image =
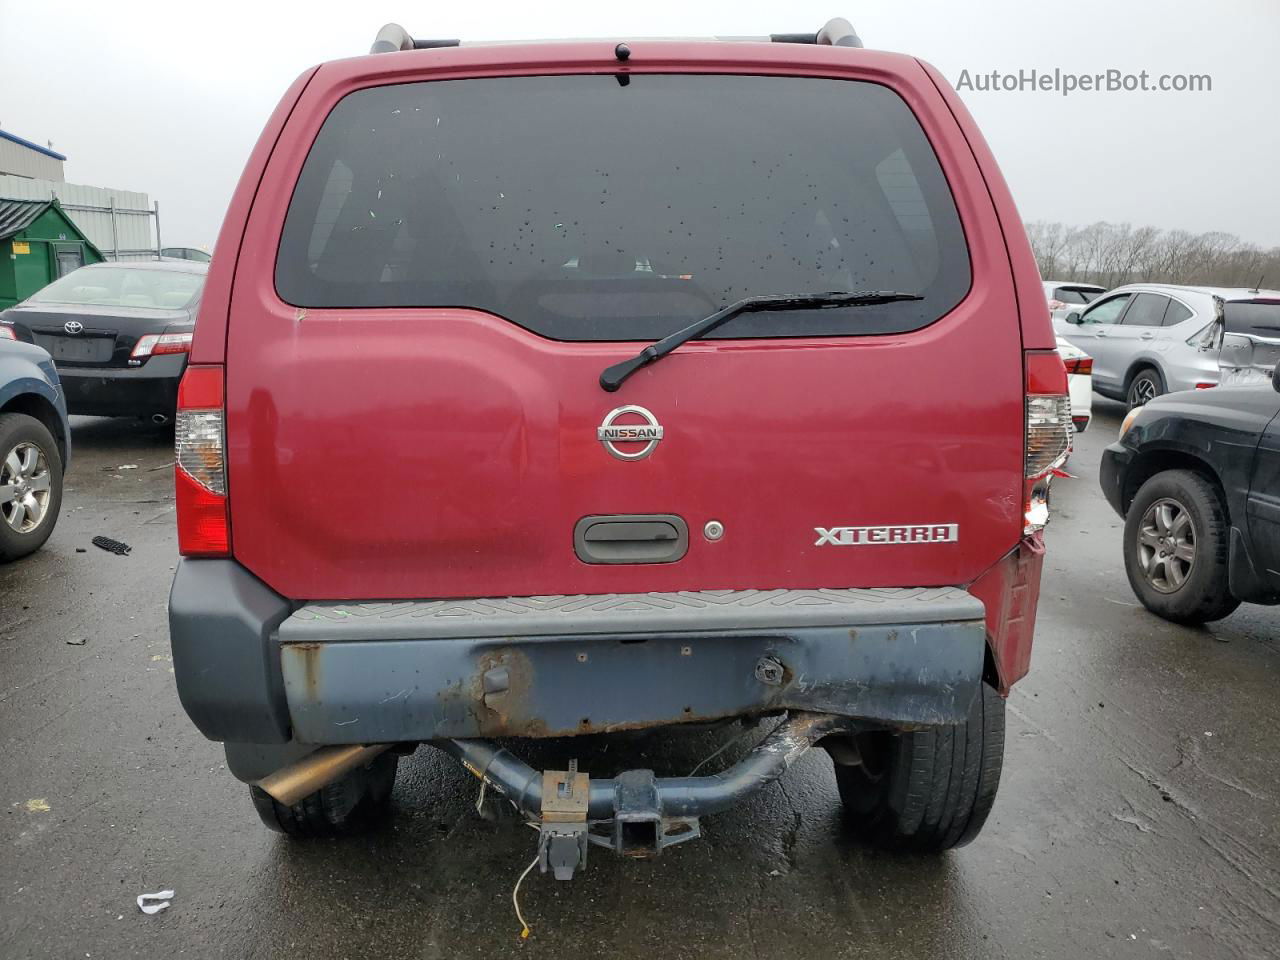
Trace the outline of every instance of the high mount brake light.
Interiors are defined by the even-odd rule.
[[[1025,351],[1024,364],[1026,383],[1025,410],[1024,535],[1032,535],[1043,529],[1049,519],[1049,486],[1054,473],[1067,459],[1074,433],[1067,383],[1067,370],[1057,351]]]
[[[186,556],[224,556],[230,553],[230,542],[225,459],[223,370],[221,366],[199,365],[187,367],[179,387],[175,425],[176,462],[175,477],[179,552]]]
[[[149,334],[140,337],[130,355],[131,359],[140,359],[155,355],[186,353],[190,351],[192,340],[192,332],[179,333]]]

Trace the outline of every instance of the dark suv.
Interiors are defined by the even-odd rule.
[[[399,757],[425,742],[454,756],[539,828],[543,867],[567,878],[593,843],[640,855],[698,836],[701,821],[776,779],[813,744],[828,748],[851,822],[871,841],[899,849],[941,850],[975,837],[994,800],[1004,745],[1004,695],[1029,667],[1050,475],[1065,455],[1072,430],[1066,382],[1034,262],[1008,189],[968,112],[935,69],[909,56],[863,50],[847,22],[835,20],[817,33],[738,41],[604,41],[468,46],[383,29],[371,55],[306,71],[283,98],[248,162],[219,237],[177,406],[178,567],[169,604],[175,673],[187,713],[225,752],[268,825],[298,836],[350,830],[385,810]],[[717,775],[683,778],[610,768],[608,754],[584,756],[581,770],[531,770],[514,741],[770,718],[773,729],[743,761]]]
[[[1100,471],[1102,490],[1113,507],[1126,520],[1123,547],[1126,569],[1133,591],[1148,609],[1170,621],[1195,624],[1222,619],[1244,602],[1280,605],[1280,364],[1275,365],[1271,383],[1169,394],[1131,411],[1123,423],[1119,441],[1105,449]]]

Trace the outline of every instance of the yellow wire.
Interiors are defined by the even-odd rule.
[[[513,889],[512,896],[513,905],[518,919],[522,925],[521,938],[528,938],[531,932],[531,928],[523,916],[518,899],[518,892],[523,881],[526,877],[538,863],[540,857],[536,856],[520,875]]]

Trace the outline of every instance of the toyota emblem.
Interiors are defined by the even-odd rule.
[[[624,460],[640,460],[649,456],[663,437],[663,428],[652,412],[642,406],[627,405],[616,408],[607,414],[597,431],[597,438],[614,457]],[[626,445],[643,444],[639,449],[624,450],[618,447],[619,442]],[[642,422],[617,422],[627,415],[639,418]]]
[[[82,322],[74,320],[64,322],[64,329],[68,334],[77,335],[83,332],[84,326]]]

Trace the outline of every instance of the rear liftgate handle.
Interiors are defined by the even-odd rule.
[[[688,527],[683,519],[674,515],[609,515],[584,517],[575,525],[574,534],[575,551],[579,559],[588,564],[641,564],[670,563],[680,560],[688,550]]]

